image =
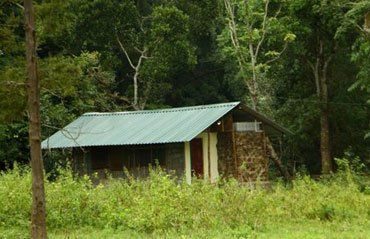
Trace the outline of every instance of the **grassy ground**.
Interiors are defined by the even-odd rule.
[[[324,179],[314,180],[307,176],[298,177],[288,185],[278,181],[268,189],[258,187],[253,189],[241,185],[234,180],[220,181],[216,184],[210,184],[200,180],[188,185],[184,183],[180,184],[162,171],[152,171],[150,177],[144,180],[112,180],[106,185],[93,186],[90,180],[86,177],[76,180],[69,170],[59,172],[60,176],[54,180],[45,182],[47,208],[47,221],[49,238],[65,239],[110,238],[204,238],[269,238],[354,238],[359,239],[370,238],[370,183],[365,178],[351,172],[348,167],[336,174]],[[29,237],[31,198],[31,179],[29,168],[0,173],[0,239],[16,238],[20,239]]]
[[[205,238],[236,238],[240,239],[244,238],[277,239],[285,238],[290,239],[294,239],[298,238],[303,239],[335,239],[339,238],[344,239],[366,239],[370,238],[370,222],[358,221],[360,222],[324,222],[316,220],[293,222],[279,222],[259,228],[253,230],[247,227],[241,227],[233,229],[227,228],[221,228],[217,230],[204,230],[206,229],[187,231],[157,231],[150,233],[146,233],[127,230],[125,231],[106,229],[97,230],[93,228],[85,228],[77,230],[62,230],[49,232],[49,238],[62,239],[108,239],[163,238]],[[27,238],[27,230],[19,229],[15,228],[11,229],[0,228],[1,233],[0,238],[4,239],[17,238]]]

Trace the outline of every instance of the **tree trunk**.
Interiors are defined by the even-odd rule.
[[[252,70],[252,79],[250,83],[248,84],[247,85],[249,89],[251,97],[252,103],[252,108],[255,110],[257,110],[258,104],[259,103],[258,90],[257,76],[256,69],[256,57],[254,51],[253,46],[250,42],[249,47],[249,52],[251,60]]]
[[[266,145],[269,152],[271,158],[274,162],[281,174],[285,179],[286,181],[290,181],[292,178],[288,171],[288,170],[283,164],[279,158],[269,138],[267,136],[266,138]]]
[[[321,164],[322,174],[329,174],[332,170],[332,164],[330,144],[329,129],[329,118],[328,95],[328,89],[326,79],[326,71],[325,67],[323,71],[323,75],[321,78],[321,92],[320,101],[321,105],[320,120],[321,129],[320,136],[320,142],[321,160]]]
[[[134,77],[133,76],[134,90],[134,94],[133,107],[136,111],[137,110],[139,109],[138,102],[138,71],[136,71]]]
[[[333,166],[331,156],[330,138],[329,127],[329,114],[330,112],[328,102],[328,85],[327,81],[328,67],[333,57],[336,47],[334,47],[334,51],[330,54],[325,56],[324,51],[324,43],[322,40],[318,40],[319,46],[315,64],[308,62],[312,70],[314,75],[317,94],[319,99],[320,109],[320,143],[321,165],[321,170],[322,174],[328,174],[333,171]]]
[[[42,238],[47,238],[46,228],[45,203],[43,165],[41,147],[40,111],[40,87],[37,73],[36,50],[35,27],[34,10],[32,0],[24,0],[25,18],[26,44],[27,74],[27,86],[28,104],[29,126],[29,139],[32,175],[32,200],[31,227],[31,238],[36,239]]]

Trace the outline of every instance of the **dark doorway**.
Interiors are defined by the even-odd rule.
[[[192,174],[198,177],[202,177],[203,175],[203,152],[202,139],[199,138],[195,138],[197,139],[193,139],[190,143],[191,159],[191,168]]]

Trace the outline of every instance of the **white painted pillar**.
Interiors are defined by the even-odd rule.
[[[186,182],[189,184],[191,184],[191,161],[190,146],[190,142],[185,142],[184,145],[185,164],[185,172]]]
[[[210,171],[211,178],[210,176],[211,182],[215,182],[219,176],[218,169],[218,162],[217,143],[217,133],[211,133],[210,136],[210,155],[211,163],[210,167],[211,173]]]
[[[219,176],[218,169],[218,164],[217,143],[217,133],[213,132],[209,133],[204,132],[197,136],[197,138],[202,138],[203,154],[203,165],[204,179],[209,180],[212,182],[215,182]],[[209,153],[208,150],[208,140],[210,141],[209,144]],[[208,157],[208,152],[210,155],[210,157]]]
[[[208,151],[208,137],[207,133],[202,133],[204,134],[201,134],[202,143],[203,157],[203,175],[205,180],[208,180],[209,178],[209,174]]]

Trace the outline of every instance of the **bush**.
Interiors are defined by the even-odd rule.
[[[47,201],[47,222],[49,229],[71,229],[85,227],[106,228],[144,232],[175,230],[204,230],[212,228],[226,228],[239,235],[244,235],[269,223],[285,220],[291,220],[295,221],[306,220],[341,221],[352,220],[366,221],[370,219],[370,196],[360,191],[357,183],[351,179],[351,175],[341,173],[323,181],[315,181],[307,176],[297,178],[289,188],[280,183],[273,185],[271,189],[252,189],[242,186],[233,180],[225,181],[220,181],[216,184],[212,184],[196,179],[193,184],[179,183],[159,169],[151,170],[149,178],[142,180],[111,180],[105,185],[94,186],[88,177],[74,179],[70,170],[60,170],[59,175],[54,181],[45,181]],[[29,223],[31,203],[31,181],[30,170],[14,167],[13,170],[0,174],[0,227],[27,227]]]

